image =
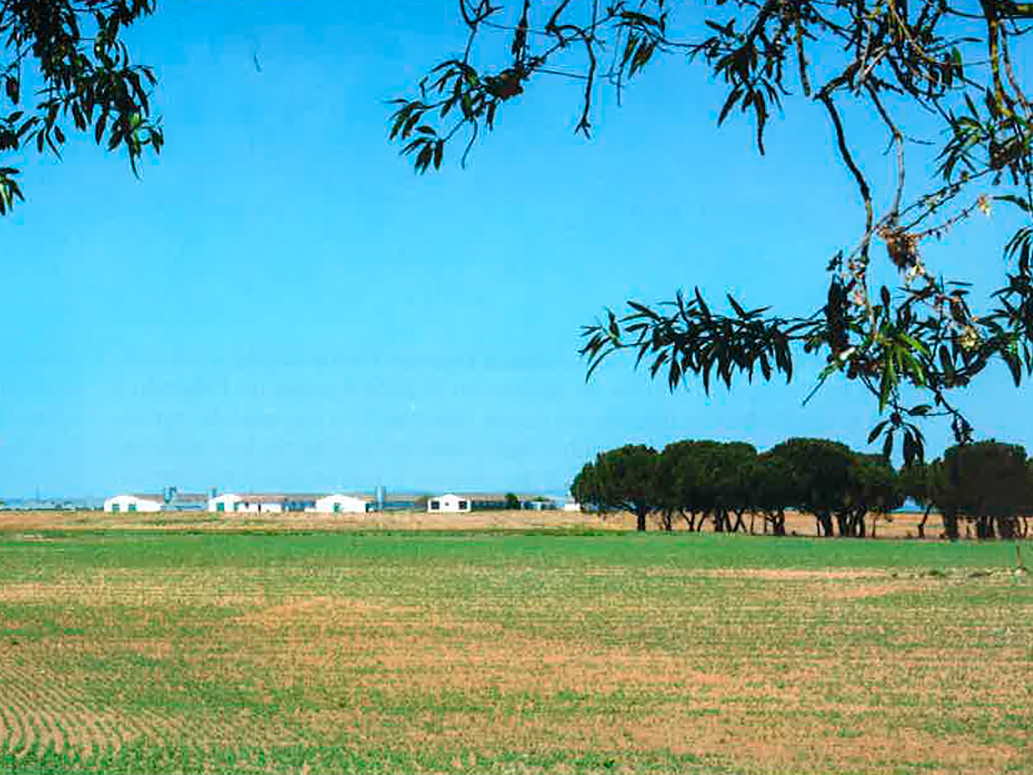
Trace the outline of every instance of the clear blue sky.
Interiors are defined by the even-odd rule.
[[[0,223],[3,300],[0,316],[0,495],[96,495],[161,487],[314,490],[384,484],[395,488],[561,490],[595,451],[632,441],[661,446],[678,438],[741,438],[764,448],[792,435],[828,435],[862,448],[875,411],[862,393],[841,383],[829,387],[801,408],[817,369],[811,365],[792,386],[745,386],[706,398],[699,387],[673,394],[616,359],[585,385],[579,326],[627,298],[657,301],[697,284],[715,301],[727,290],[750,305],[778,302],[786,314],[810,312],[824,299],[827,259],[857,238],[861,221],[848,172],[830,161],[831,138],[820,108],[796,102],[785,119],[773,118],[764,159],[752,147],[753,127],[744,117],[714,129],[722,94],[700,67],[673,60],[651,67],[626,94],[623,108],[601,98],[590,143],[574,135],[579,84],[544,79],[499,116],[498,131],[475,150],[470,167],[419,177],[386,141],[387,99],[405,92],[428,67],[463,44],[454,1],[284,3],[251,1],[166,3],[129,37],[138,59],[156,65],[167,149],[135,180],[125,160],[76,137],[61,161],[22,159],[27,202]],[[1002,377],[962,398],[983,433],[1033,446],[1027,391],[1011,388]],[[978,221],[929,258],[947,265],[978,260],[977,281],[1000,278],[1004,221]],[[884,159],[876,153],[867,162],[880,182],[892,180]],[[948,441],[945,427],[928,429],[934,454]]]

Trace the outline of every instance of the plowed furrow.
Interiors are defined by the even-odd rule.
[[[18,685],[9,684],[3,687],[5,714],[13,720],[14,734],[8,745],[8,750],[16,756],[23,755],[29,751],[37,744],[39,737],[38,723],[33,710],[32,702]]]

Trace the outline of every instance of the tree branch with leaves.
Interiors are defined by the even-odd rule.
[[[156,80],[152,67],[134,64],[122,36],[128,27],[155,11],[155,0],[0,0],[0,197],[0,216],[9,212],[17,201],[24,201],[17,167],[2,163],[2,158],[34,147],[38,153],[50,152],[58,157],[70,131],[90,133],[98,145],[103,144],[108,151],[125,148],[134,175],[139,173],[138,163],[147,147],[157,155],[165,142],[159,119],[152,117],[151,99]]]
[[[849,172],[863,207],[859,227],[842,241],[851,247],[823,260],[829,275],[827,297],[810,315],[775,315],[770,304],[752,309],[729,297],[730,312],[715,311],[697,290],[659,305],[630,301],[620,314],[611,310],[581,330],[588,377],[610,356],[626,350],[656,378],[663,375],[671,389],[698,380],[708,393],[715,375],[729,389],[735,377],[791,380],[800,354],[824,358],[818,387],[835,374],[861,383],[872,396],[880,416],[869,441],[882,437],[887,457],[900,437],[906,463],[923,459],[923,422],[932,417],[946,417],[958,442],[970,441],[974,428],[951,397],[998,361],[1006,366],[1016,386],[1033,374],[1033,295],[1030,260],[1033,249],[1033,113],[1012,62],[1033,27],[1033,4],[997,0],[740,0],[674,9],[664,0],[517,3],[459,0],[459,16],[467,36],[463,56],[443,60],[419,84],[419,97],[395,99],[389,134],[420,173],[441,167],[447,146],[459,141],[463,166],[477,141],[493,129],[503,105],[514,103],[536,77],[581,79],[585,87],[575,113],[574,132],[590,137],[594,94],[612,88],[619,99],[628,82],[659,56],[683,56],[702,63],[727,88],[717,125],[737,112],[752,115],[758,152],[765,154],[765,131],[772,111],[786,111],[802,99],[822,105],[839,161]],[[946,278],[925,260],[925,244],[960,230],[971,218],[999,207],[1015,209],[1021,224],[1002,246],[1007,265],[1002,285],[972,311],[967,277]],[[848,118],[860,109],[882,120],[897,175],[885,209],[857,159],[857,141]],[[907,162],[932,142],[940,145],[935,170],[925,170],[926,191],[906,197]],[[899,280],[897,287],[869,287],[872,261],[886,261]],[[940,128],[934,139],[912,138],[902,129],[918,117]],[[492,61],[496,65],[474,67],[475,52]]]

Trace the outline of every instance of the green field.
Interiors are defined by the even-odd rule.
[[[1014,547],[1006,544],[828,541],[709,535],[410,533],[251,535],[38,532],[0,535],[0,772],[360,772],[1031,773],[1033,765],[1033,580],[1016,575]]]

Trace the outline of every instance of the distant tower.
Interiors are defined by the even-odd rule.
[[[386,490],[384,486],[378,485],[375,491],[375,498],[377,511],[383,511],[384,509],[386,497]]]

